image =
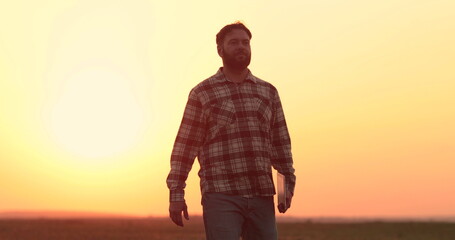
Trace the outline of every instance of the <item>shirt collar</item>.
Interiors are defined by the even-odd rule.
[[[214,76],[215,81],[221,82],[226,81],[232,82],[224,75],[223,70],[222,72],[223,67],[220,67],[217,72]],[[246,80],[250,81],[254,83],[257,83],[257,79],[256,78],[248,68],[248,73],[245,79]]]

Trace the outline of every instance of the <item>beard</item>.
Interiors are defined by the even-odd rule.
[[[251,59],[251,54],[247,52],[243,51],[238,51],[231,55],[226,52],[224,52],[224,56],[222,57],[223,63],[226,66],[233,69],[240,71],[244,70],[249,66]]]

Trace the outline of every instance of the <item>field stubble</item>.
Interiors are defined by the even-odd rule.
[[[176,227],[168,218],[124,219],[25,219],[0,219],[0,240],[129,240],[148,240],[152,239],[171,240],[198,240],[205,239],[202,218],[194,217],[189,221],[185,222],[185,228]],[[433,222],[375,222],[353,223],[325,223],[303,222],[279,222],[278,226],[279,240],[455,240],[455,223]]]

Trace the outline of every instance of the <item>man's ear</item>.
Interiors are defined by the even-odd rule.
[[[217,46],[217,51],[219,56],[222,57],[223,57],[223,50],[222,46],[218,45]]]

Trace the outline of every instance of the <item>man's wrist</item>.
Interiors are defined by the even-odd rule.
[[[185,201],[184,196],[184,190],[182,189],[178,189],[174,190],[170,190],[170,202],[178,202]]]

